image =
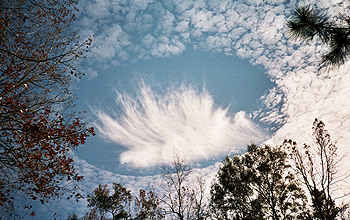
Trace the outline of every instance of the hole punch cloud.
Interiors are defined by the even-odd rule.
[[[171,162],[172,158],[172,153],[174,149],[185,155],[188,160],[193,162],[205,159],[210,159],[230,153],[243,150],[250,141],[261,141],[264,134],[247,116],[244,112],[238,112],[232,118],[228,113],[228,109],[224,109],[215,106],[213,98],[205,89],[201,92],[199,92],[190,86],[181,85],[177,88],[172,88],[163,94],[158,94],[149,86],[142,83],[137,97],[132,97],[127,94],[118,94],[117,102],[123,110],[114,116],[101,111],[96,113],[100,122],[97,127],[101,135],[108,140],[120,145],[124,146],[127,150],[120,155],[121,163],[131,164],[136,167],[146,167],[164,164]]]
[[[87,74],[92,78],[100,75],[106,67],[119,65],[129,61],[136,62],[140,60],[164,56],[173,56],[182,51],[194,49],[223,53],[229,56],[236,55],[256,65],[262,65],[268,76],[278,85],[261,99],[266,108],[259,110],[257,118],[261,118],[263,122],[281,125],[269,141],[273,145],[282,143],[285,138],[291,138],[299,143],[313,143],[310,139],[312,122],[316,116],[325,122],[333,140],[337,141],[339,155],[349,153],[350,131],[350,61],[337,70],[326,73],[318,72],[317,61],[326,48],[316,43],[302,44],[286,39],[284,26],[294,8],[301,4],[311,4],[333,14],[349,6],[349,1],[337,0],[312,0],[304,1],[268,0],[241,0],[229,1],[223,0],[189,1],[185,0],[167,1],[124,1],[102,0],[79,0],[81,15],[77,13],[81,39],[94,35],[93,44],[87,58],[88,64]],[[239,149],[251,140],[259,140],[260,131],[249,119],[244,112],[239,112],[231,118],[226,109],[217,108],[210,94],[187,87],[171,89],[165,94],[157,93],[149,87],[144,85],[136,97],[118,93],[118,101],[123,111],[107,112],[100,111],[96,113],[99,119],[99,132],[109,141],[125,146],[126,150],[121,156],[122,162],[141,167],[164,163],[169,160],[174,146],[188,153],[187,159],[195,160],[210,158]],[[156,182],[156,176],[139,177],[114,174],[94,167],[81,159],[76,158],[77,166],[85,177],[83,183],[85,192],[92,191],[100,182],[109,183],[123,181],[123,185],[135,192],[146,185],[145,182]],[[62,218],[67,216],[67,206],[73,211],[85,210],[86,202],[66,203],[70,200],[57,200],[46,204],[42,216],[37,212],[37,218],[46,219],[52,218],[52,213],[59,213]],[[346,172],[350,164],[349,156],[342,165]],[[202,127],[198,126],[198,119],[211,126]],[[214,167],[211,172],[199,171],[206,176],[218,170]],[[163,119],[166,113],[174,117],[168,120]],[[199,102],[186,102],[185,97]],[[184,116],[191,116],[192,120],[186,121]],[[42,209],[42,204],[38,201],[37,208]],[[145,153],[147,148],[152,149],[152,153]],[[178,137],[182,133],[186,133],[186,137]],[[201,140],[194,145],[194,140]],[[151,13],[152,19],[146,14]],[[214,126],[215,118],[218,122]]]

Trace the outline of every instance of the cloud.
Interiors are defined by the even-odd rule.
[[[261,99],[267,107],[260,110],[260,118],[268,123],[275,123],[279,124],[278,128],[275,133],[267,143],[272,145],[281,144],[283,140],[291,138],[296,141],[301,145],[304,143],[313,144],[312,131],[312,123],[315,118],[322,120],[326,125],[326,129],[330,132],[332,140],[338,148],[338,155],[345,155],[345,158],[339,167],[340,174],[349,170],[350,162],[350,157],[348,147],[350,140],[350,104],[348,98],[350,94],[349,80],[350,62],[346,63],[338,69],[334,69],[327,71],[318,68],[319,60],[321,56],[328,48],[319,44],[317,41],[309,43],[301,43],[288,40],[284,34],[280,36],[267,35],[257,39],[260,42],[264,49],[260,56],[253,57],[254,48],[246,44],[238,49],[253,63],[264,65],[271,79],[275,81],[276,87]],[[340,11],[343,7],[339,2],[321,1],[317,3],[321,10],[328,11]],[[282,21],[277,21],[279,16],[276,11],[276,15],[270,24],[276,27]],[[265,26],[261,26],[256,30],[264,30]],[[253,42],[254,36],[247,42]],[[288,20],[288,12],[284,19]],[[345,187],[347,183],[343,182]],[[266,42],[270,40],[270,44]],[[350,197],[343,197],[347,199]]]
[[[254,113],[255,117],[266,123],[276,124],[278,129],[269,143],[277,144],[285,138],[294,137],[307,140],[312,122],[315,117],[322,119],[334,129],[338,131],[334,138],[340,143],[346,143],[350,127],[346,122],[349,117],[350,108],[347,104],[348,84],[346,80],[347,69],[349,64],[345,64],[342,69],[330,71],[326,73],[318,71],[317,62],[327,48],[317,43],[303,44],[289,40],[285,35],[285,23],[296,6],[309,4],[316,5],[325,11],[334,12],[340,11],[348,6],[348,2],[339,0],[332,1],[326,0],[312,0],[300,3],[294,1],[276,0],[198,1],[194,2],[180,1],[170,1],[165,4],[149,1],[108,3],[109,1],[96,1],[98,11],[82,17],[90,26],[85,25],[82,29],[82,33],[94,33],[98,41],[92,48],[94,56],[106,58],[101,63],[109,65],[111,59],[116,64],[130,60],[143,59],[153,57],[177,55],[189,48],[211,51],[220,51],[228,55],[237,55],[243,59],[247,59],[254,65],[260,65],[264,67],[269,77],[276,83],[276,87],[263,97],[261,101],[266,107]],[[140,19],[135,23],[137,15],[143,15],[148,13],[152,15],[153,27],[149,26],[150,19]],[[135,30],[135,25],[139,28],[145,27],[144,31]],[[340,147],[341,152],[347,151],[345,145]],[[110,14],[114,16],[102,16],[102,12]],[[81,4],[88,11],[87,4]],[[110,117],[110,121],[118,120]],[[134,148],[130,148],[128,152],[132,152]],[[111,30],[109,34],[106,30]],[[114,38],[110,36],[119,36]]]
[[[98,75],[97,71],[93,70],[90,66],[86,71],[85,69],[85,73],[89,79],[90,80],[98,76]]]
[[[285,35],[285,24],[296,5],[314,4],[326,11],[335,13],[348,5],[345,1],[311,0],[307,2],[299,3],[293,1],[275,0],[266,1],[256,0],[220,1],[170,1],[165,4],[149,1],[111,3],[107,1],[95,1],[97,11],[88,16],[83,16],[81,20],[86,24],[82,29],[83,33],[95,34],[97,42],[92,48],[94,54],[103,65],[117,64],[130,60],[135,61],[146,58],[179,55],[188,48],[210,51],[222,52],[228,55],[236,55],[243,59],[247,59],[254,65],[260,65],[264,67],[269,77],[276,83],[276,87],[267,94],[261,98],[264,108],[254,112],[255,119],[259,119],[265,123],[276,125],[275,134],[269,143],[278,144],[285,138],[295,137],[301,141],[310,141],[310,126],[315,116],[325,121],[328,126],[337,125],[333,128],[340,131],[333,137],[340,143],[346,143],[350,128],[345,122],[349,117],[350,110],[343,94],[348,94],[348,88],[346,78],[347,64],[341,69],[325,73],[319,71],[317,66],[320,56],[327,48],[317,43],[303,44],[289,40]],[[120,122],[115,118],[109,118],[105,114],[106,120]],[[127,152],[131,154],[136,148],[130,147]],[[340,151],[346,151],[344,146],[340,146]],[[145,16],[145,19],[137,19],[138,16]],[[103,16],[103,14],[113,14],[113,16]],[[83,4],[85,8],[90,4]],[[159,148],[150,148],[154,150]]]
[[[156,1],[120,1],[116,2],[111,0],[86,0],[79,3],[82,13],[79,18],[80,29],[84,36],[95,35],[91,50],[90,61],[101,66],[109,66],[112,60],[115,64],[127,61],[135,62],[139,59],[144,59],[155,57],[177,55],[190,48],[213,51],[222,51],[229,56],[235,54],[244,59],[248,59],[254,64],[263,65],[268,69],[277,63],[287,64],[281,61],[285,55],[296,50],[295,43],[289,42],[285,36],[285,23],[291,11],[299,4],[293,1],[289,2],[282,0],[273,0],[269,1],[253,0],[221,1],[198,1],[194,2],[184,1],[169,1],[162,4]],[[310,4],[316,3],[330,11],[335,11],[334,5],[341,5],[341,1],[332,3],[325,1],[310,1]],[[313,54],[310,49],[305,55]],[[149,35],[153,38],[151,45]],[[161,38],[172,39],[165,41]],[[138,56],[133,56],[129,54],[138,54]],[[293,65],[286,66],[293,69]],[[271,77],[276,77],[270,73]]]
[[[201,93],[190,86],[181,85],[180,87],[170,89],[164,94],[157,93],[148,86],[143,83],[140,88],[138,96],[134,98],[126,94],[118,94],[118,103],[122,108],[122,112],[105,114],[107,113],[99,111],[97,115],[101,124],[97,126],[100,133],[108,140],[124,146],[128,149],[120,155],[122,163],[126,163],[138,167],[154,166],[171,162],[173,149],[176,149],[187,157],[188,161],[199,161],[205,159],[210,159],[230,153],[242,150],[252,141],[260,141],[263,136],[263,132],[248,118],[244,112],[238,112],[233,117],[229,116],[227,109],[216,107],[214,101],[210,95],[205,89]],[[116,116],[108,116],[111,114]]]
[[[182,32],[184,32],[188,30],[189,28],[189,22],[187,21],[180,21],[182,22],[178,22],[180,23],[176,26],[175,31]]]
[[[297,1],[275,0],[200,1],[177,0],[160,3],[156,1],[145,1],[81,0],[79,3],[84,14],[79,17],[82,36],[95,35],[89,62],[108,66],[112,60],[116,64],[131,59],[140,59],[178,54],[189,48],[197,48],[212,51],[221,51],[228,55],[236,55],[249,60],[252,64],[263,66],[269,76],[277,85],[260,99],[265,107],[253,113],[254,117],[266,123],[276,124],[277,131],[267,143],[274,145],[279,144],[286,138],[291,138],[301,143],[312,143],[312,121],[317,117],[325,122],[333,140],[337,141],[339,154],[348,153],[348,145],[350,141],[350,62],[346,63],[340,69],[324,72],[318,70],[317,61],[326,48],[316,43],[302,44],[288,40],[285,35],[285,24],[292,10],[298,5]],[[171,89],[164,94],[157,93],[148,86],[143,85],[138,96],[134,98],[125,94],[119,94],[118,102],[123,108],[121,112],[96,112],[101,122],[99,130],[107,140],[123,145],[127,148],[121,158],[124,163],[131,163],[135,166],[148,166],[169,161],[173,147],[188,153],[188,158],[195,161],[241,149],[251,140],[260,139],[262,133],[242,111],[233,116],[228,115],[227,110],[216,107],[213,98],[205,91],[199,92],[193,88],[184,86]],[[155,180],[156,177],[143,177],[123,176],[99,169],[78,158],[77,164],[85,178],[83,187],[88,193],[100,183],[122,182],[130,189],[138,189]],[[346,7],[347,1],[339,0],[308,0],[301,3],[318,5],[325,11],[336,12]],[[53,213],[78,205],[61,200],[56,200],[45,213]],[[344,163],[344,170],[349,170],[349,156]],[[96,70],[88,69],[92,76],[98,74]],[[147,149],[155,155],[142,154]],[[79,203],[79,210],[84,210],[86,206]],[[213,168],[208,174],[217,171]],[[128,54],[137,54],[136,58]],[[215,17],[215,22],[209,21]]]
[[[254,65],[262,66],[272,81],[277,85],[260,99],[264,107],[253,114],[255,118],[265,123],[275,125],[275,133],[267,143],[274,145],[279,144],[286,138],[291,138],[301,143],[312,143],[311,122],[317,117],[325,122],[327,127],[338,146],[340,154],[348,152],[347,145],[350,141],[350,105],[349,101],[350,91],[348,74],[350,66],[349,62],[339,69],[328,72],[319,71],[317,66],[320,56],[327,48],[315,42],[308,44],[290,41],[285,34],[285,24],[294,8],[299,5],[312,4],[326,11],[335,13],[348,5],[347,1],[312,0],[299,3],[295,1],[275,0],[264,1],[258,0],[239,0],[235,1],[172,1],[165,6],[151,1],[137,8],[134,3],[123,3],[123,12],[115,13],[108,4],[98,4],[99,7],[105,6],[103,10],[99,8],[96,18],[90,16],[84,22],[92,25],[83,27],[81,32],[94,33],[98,39],[94,56],[106,58],[102,63],[109,65],[109,61],[120,62],[147,58],[177,55],[190,48],[209,51],[219,51],[229,55],[236,55],[243,59],[247,59]],[[209,128],[194,126],[199,122],[193,119],[186,123],[183,117],[195,118],[196,114],[190,114],[180,98],[169,101],[172,93],[174,97],[185,97],[191,89],[174,90],[162,96],[144,86],[145,93],[133,98],[121,94],[119,99],[125,108],[122,116],[111,116],[103,112],[98,115],[102,123],[100,129],[107,139],[126,146],[127,150],[121,155],[123,163],[131,163],[139,158],[137,153],[147,149],[155,155],[159,163],[167,162],[169,153],[175,144],[182,145],[181,150],[188,149],[190,160],[204,159],[211,155],[215,156],[229,152],[236,143],[230,132],[222,137],[216,136],[221,127]],[[227,111],[216,107],[209,94],[198,93],[194,89],[192,100],[212,100],[205,105],[197,101],[194,110],[208,113],[201,116],[203,123],[209,123],[218,117],[218,123],[228,131],[236,130],[237,118],[242,118],[244,129],[251,131],[254,137],[259,137],[255,128],[243,113],[238,113],[233,117],[227,115]],[[178,125],[173,118],[168,121],[164,119],[167,106],[166,102],[175,104],[171,112],[179,118]],[[153,26],[150,26],[150,18],[137,20],[137,15],[151,13]],[[198,143],[209,142],[210,146],[198,148],[193,143],[199,139]],[[141,158],[136,166],[145,166],[150,165]],[[101,12],[107,10],[106,14],[113,14],[116,19],[110,16],[102,17]],[[169,125],[166,129],[160,129],[158,124]],[[344,163],[345,168],[350,165],[349,157]],[[113,31],[120,41],[112,40]],[[153,112],[145,113],[147,108],[155,110]],[[169,136],[170,128],[174,134]],[[135,122],[134,127],[128,123]],[[127,52],[123,57],[122,50]],[[150,10],[158,10],[152,14]],[[112,30],[108,35],[106,30]],[[130,107],[129,113],[125,107]],[[117,130],[122,135],[118,137]],[[150,102],[140,104],[146,100]],[[209,136],[216,137],[209,140]],[[245,137],[248,142],[250,137]]]
[[[123,175],[109,172],[99,168],[72,154],[71,155],[75,162],[75,166],[84,177],[83,181],[79,183],[80,194],[84,197],[77,202],[73,199],[65,199],[65,196],[61,199],[52,200],[42,205],[40,201],[29,201],[36,214],[34,219],[52,219],[54,214],[60,219],[66,219],[68,215],[75,213],[82,217],[88,211],[87,202],[87,195],[91,194],[94,189],[98,187],[99,184],[107,184],[110,188],[113,183],[119,183],[124,186],[128,190],[130,190],[133,196],[138,196],[140,189],[144,189],[147,191],[151,190],[155,192],[157,196],[160,196],[162,192],[160,188],[159,188],[162,181],[161,175],[145,176],[137,176]],[[195,182],[197,176],[205,176],[206,186],[207,187],[206,192],[209,196],[209,187],[219,166],[219,162],[215,164],[201,169],[194,168],[189,178],[192,182]],[[23,206],[21,204],[29,204],[20,198],[15,201],[15,205]],[[29,214],[24,209],[20,209],[18,213],[21,217]]]
[[[124,52],[123,48],[131,44],[129,40],[129,36],[123,31],[120,25],[116,24],[115,24],[110,27],[109,28],[104,30],[104,33],[95,37],[94,40],[96,42],[92,48],[91,49],[91,53],[93,57],[100,61],[109,60],[114,57],[119,53]]]
[[[139,59],[146,59],[152,57],[160,57],[180,54],[188,48],[213,51],[222,51],[228,55],[236,54],[242,58],[248,58],[253,63],[267,65],[270,59],[259,59],[261,54],[271,54],[271,47],[283,39],[283,31],[286,14],[291,11],[292,7],[288,7],[278,1],[274,1],[264,4],[259,1],[212,1],[208,2],[204,1],[191,2],[187,1],[170,1],[163,4],[151,1],[122,1],[118,2],[107,0],[101,1],[87,0],[79,3],[83,13],[80,19],[82,33],[94,34],[94,40],[91,49],[91,62],[101,66],[110,65],[111,61],[118,63],[129,61],[135,62]],[[138,56],[119,56],[124,53],[131,54],[138,54]],[[91,5],[96,6],[96,12],[91,12]]]

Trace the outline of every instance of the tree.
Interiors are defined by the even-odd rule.
[[[288,32],[290,38],[298,40],[312,41],[317,36],[321,43],[329,46],[329,52],[322,56],[321,62],[321,66],[339,66],[345,63],[349,59],[350,51],[350,17],[345,14],[341,14],[331,17],[327,14],[320,11],[310,6],[305,6],[296,8],[293,13],[291,19],[287,23]]]
[[[132,197],[129,191],[122,186],[122,185],[117,183],[113,183],[113,194],[109,195],[110,193],[106,185],[100,185],[94,190],[92,195],[89,195],[87,200],[88,202],[88,206],[91,207],[96,208],[97,211],[99,211],[100,217],[102,219],[104,219],[106,214],[109,213],[112,215],[112,220],[121,219],[126,219],[130,216],[130,212],[126,210],[130,204]]]
[[[292,158],[295,163],[295,170],[299,173],[308,192],[312,202],[313,213],[314,219],[329,220],[334,219],[340,215],[343,215],[348,206],[348,204],[337,206],[333,197],[333,193],[336,191],[335,184],[349,177],[347,176],[337,177],[339,163],[342,159],[337,156],[337,147],[332,142],[329,133],[325,128],[325,124],[321,121],[315,118],[312,129],[315,142],[315,147],[305,144],[300,149],[295,141],[287,140],[284,143],[287,148],[290,149]]]
[[[110,215],[114,219],[129,219],[142,220],[151,219],[153,220],[164,219],[163,209],[160,206],[160,201],[156,195],[152,191],[146,192],[145,190],[141,189],[138,197],[132,197],[129,191],[119,184],[113,182],[113,188],[114,192],[111,196],[107,185],[99,185],[92,193],[92,195],[88,195],[88,205],[91,209],[84,215],[83,219],[100,220],[108,220]]]
[[[216,181],[211,187],[211,208],[218,219],[270,219],[274,220],[281,219],[307,219],[306,206],[306,198],[302,189],[298,187],[297,182],[287,163],[287,153],[276,147],[272,147],[265,145],[258,147],[254,144],[248,145],[248,151],[243,155],[236,155],[231,158],[227,157],[224,161],[218,172]]]
[[[161,208],[160,207],[160,201],[153,192],[154,191],[149,191],[147,194],[145,190],[141,189],[138,197],[135,198],[135,213],[136,217],[132,219],[139,220],[144,220],[149,219],[153,220],[164,219],[163,209]]]
[[[203,220],[208,218],[210,214],[209,213],[206,195],[205,193],[206,187],[206,182],[203,176],[197,176],[196,179],[196,184],[192,190],[193,204],[193,210],[192,219]]]
[[[101,218],[97,212],[96,208],[91,208],[89,211],[84,214],[83,218],[80,219],[83,220],[109,220],[109,219],[102,217]]]
[[[78,215],[77,214],[73,212],[73,213],[68,215],[66,219],[67,220],[79,220]]]
[[[110,202],[108,186],[106,185],[101,185],[101,184],[91,193],[94,195],[88,195],[87,199],[88,205],[88,207],[93,207],[93,209],[91,213],[95,213],[93,212],[94,210],[97,211],[98,209],[101,219],[103,219],[105,214],[107,213],[110,208]]]
[[[173,155],[173,163],[168,166],[164,166],[162,169],[162,177],[165,184],[162,188],[164,189],[165,195],[162,199],[163,203],[168,207],[168,214],[176,214],[177,218],[181,220],[185,219],[189,215],[191,208],[192,199],[191,193],[187,187],[187,183],[188,177],[192,170],[188,163],[175,152]]]
[[[189,219],[201,219],[205,216],[204,205],[204,186],[205,184],[202,178],[197,178],[198,187],[196,188],[195,182],[190,182],[190,174],[192,173],[192,169],[185,159],[180,156],[177,152],[173,152],[173,160],[171,164],[166,166],[163,166],[162,171],[163,184],[161,187],[164,193],[163,197],[161,197],[161,201],[166,207],[166,214],[172,215],[176,218],[180,220]]]
[[[87,213],[85,213],[82,219],[83,220],[107,220],[106,218],[102,217],[100,217],[95,208],[90,209]]]
[[[0,2],[0,168],[0,209],[7,210],[12,204],[12,194],[21,192],[33,200],[39,199],[43,203],[51,198],[57,198],[61,196],[66,187],[67,182],[80,181],[83,177],[79,175],[74,166],[73,160],[68,153],[80,145],[85,143],[87,137],[94,134],[93,128],[88,127],[81,116],[75,112],[73,103],[74,97],[71,88],[73,81],[72,76],[79,76],[83,75],[77,70],[77,63],[91,42],[90,38],[82,43],[78,43],[79,37],[70,27],[71,22],[75,19],[76,1],[66,0],[6,0]],[[76,198],[80,198],[80,194],[76,193]]]

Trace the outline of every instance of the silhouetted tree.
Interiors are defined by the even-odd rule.
[[[216,181],[211,187],[211,206],[214,216],[218,219],[270,219],[274,220],[281,219],[308,219],[306,204],[307,201],[303,191],[298,185],[296,180],[287,163],[287,153],[276,147],[272,147],[265,145],[258,147],[254,144],[248,145],[248,152],[243,155],[236,155],[231,158],[227,157],[224,161],[218,172]]]
[[[135,217],[132,219],[139,220],[155,220],[164,219],[164,211],[160,206],[160,202],[159,198],[155,195],[153,191],[146,192],[145,190],[141,189],[138,197],[135,198],[135,209],[134,207],[135,213]]]
[[[96,208],[92,208],[87,212],[85,213],[82,219],[83,220],[109,220],[105,218],[100,216],[99,215],[97,212]]]
[[[185,159],[180,157],[176,152],[173,156],[174,156],[172,164],[167,166],[164,166],[162,170],[163,173],[162,176],[164,183],[162,187],[164,191],[164,195],[161,199],[163,203],[167,206],[168,210],[168,214],[172,214],[176,215],[178,219],[182,220],[186,219],[191,211],[192,205],[192,198],[190,190],[188,188],[188,178],[192,170],[192,169]]]
[[[73,213],[68,215],[66,219],[67,220],[79,220],[78,215],[77,214],[73,212]]]
[[[315,219],[327,220],[336,219],[341,213],[343,216],[348,206],[345,204],[339,206],[335,204],[335,200],[332,196],[336,189],[335,183],[347,178],[349,176],[343,176],[337,177],[339,163],[341,158],[336,155],[337,147],[332,143],[328,131],[324,128],[325,124],[321,121],[315,118],[312,129],[315,142],[312,146],[305,144],[300,148],[297,143],[291,140],[286,140],[284,144],[291,150],[291,156],[295,163],[296,170],[300,175],[312,201],[313,214]]]
[[[80,76],[76,63],[83,55],[91,40],[78,43],[79,37],[70,27],[71,22],[75,19],[76,1],[66,0],[5,0],[0,2],[0,168],[0,211],[9,211],[11,207],[13,192],[28,197],[33,200],[39,200],[43,203],[49,199],[60,197],[66,188],[66,182],[78,181],[82,179],[73,165],[73,159],[67,154],[81,144],[85,144],[85,139],[94,132],[93,128],[89,128],[80,115],[75,112],[73,106],[74,96],[70,86],[73,82],[72,75]],[[75,194],[76,198],[80,198],[80,194]]]
[[[109,213],[112,215],[112,220],[123,219],[127,219],[130,215],[130,211],[129,209],[132,198],[130,192],[121,185],[117,183],[113,183],[113,192],[111,196],[107,185],[101,185],[93,191],[92,195],[89,195],[87,200],[88,202],[88,206],[96,209],[99,213],[101,219],[104,219],[106,214]]]
[[[164,195],[160,198],[162,203],[166,206],[166,214],[172,215],[176,218],[180,220],[189,219],[202,219],[206,216],[205,213],[205,209],[204,192],[205,182],[202,178],[198,177],[196,181],[190,183],[190,175],[193,171],[189,163],[175,151],[173,154],[173,160],[171,164],[163,167],[162,170],[162,175],[163,181],[161,187],[162,188]]]
[[[340,14],[332,17],[325,13],[311,6],[306,6],[302,7],[299,7],[295,9],[290,19],[287,23],[287,28],[290,38],[299,40],[312,41],[316,37],[325,45],[329,46],[329,52],[322,56],[321,65],[328,66],[339,66],[349,59],[350,51],[350,17],[345,14]]]
[[[192,219],[201,220],[207,219],[210,215],[208,200],[205,192],[207,185],[206,186],[206,181],[204,176],[197,176],[196,179],[196,183],[195,181],[192,187],[193,187],[193,198],[194,196],[193,202],[194,202],[193,206],[193,210]]]

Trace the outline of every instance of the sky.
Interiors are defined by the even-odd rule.
[[[87,75],[76,82],[77,110],[87,111],[87,118],[96,129],[97,135],[88,139],[85,145],[80,147],[72,155],[84,180],[81,184],[85,196],[100,184],[121,183],[135,194],[139,189],[149,187],[159,181],[159,167],[171,163],[173,151],[177,151],[191,163],[196,172],[207,177],[207,185],[213,179],[219,164],[225,156],[244,152],[249,143],[278,145],[290,138],[300,143],[312,143],[312,123],[316,117],[321,119],[337,144],[339,154],[346,154],[350,136],[350,88],[349,61],[338,69],[327,71],[318,68],[319,57],[328,49],[316,41],[309,43],[296,42],[287,38],[286,22],[295,6],[314,5],[330,13],[342,11],[349,3],[339,0],[235,0],[231,1],[215,0],[168,0],[164,1],[142,0],[80,0],[76,24],[82,39],[92,36],[93,43],[85,60],[80,63],[80,67]],[[86,210],[86,201],[73,202],[68,200],[56,200],[43,205],[34,203],[33,207],[37,214],[33,219],[49,219],[57,212],[59,218],[65,218],[74,211],[80,215]],[[342,169],[350,165],[350,159],[345,158]]]

